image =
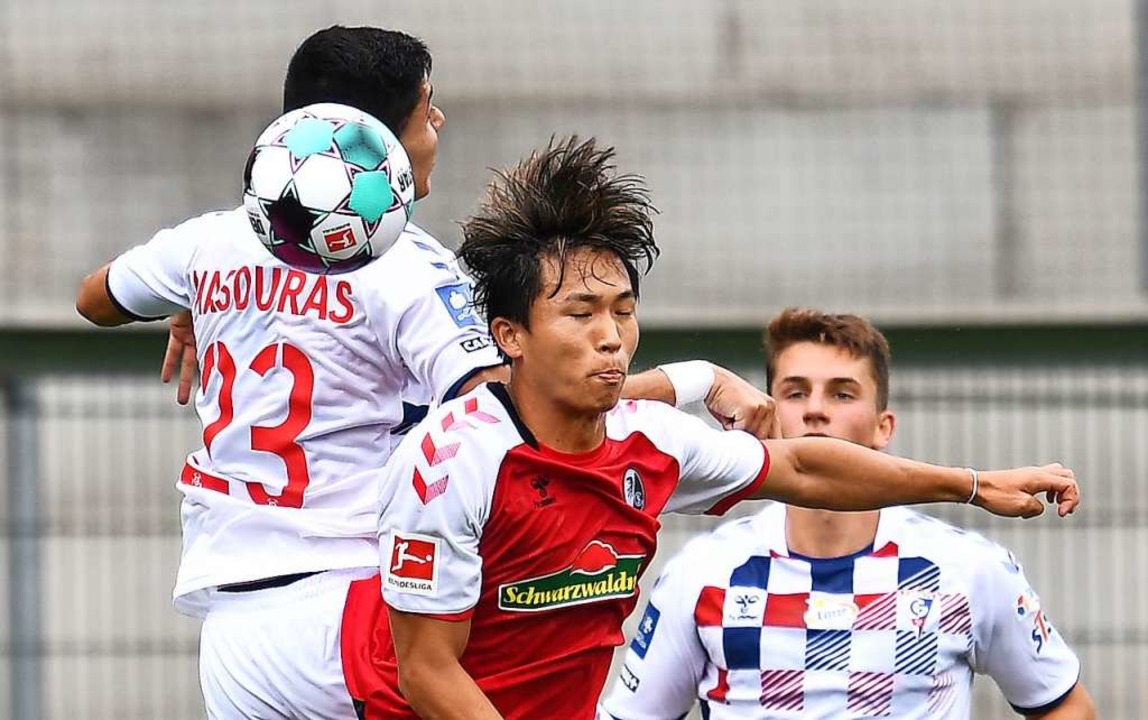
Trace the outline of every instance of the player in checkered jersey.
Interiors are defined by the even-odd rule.
[[[700,700],[705,718],[755,720],[790,718],[969,718],[974,673],[990,674],[1016,711],[1029,718],[1083,719],[1096,717],[1091,698],[1079,679],[1080,662],[1046,615],[1012,554],[980,536],[902,507],[862,513],[838,513],[776,504],[691,542],[668,565],[655,586],[612,692],[600,705],[599,720],[669,720],[683,716]],[[893,435],[896,417],[888,410],[889,352],[885,337],[861,317],[789,309],[774,319],[768,327],[768,385],[777,402],[784,437],[831,435],[879,450]]]
[[[377,571],[376,509],[378,472],[390,455],[396,434],[425,415],[425,406],[508,374],[470,300],[471,283],[450,251],[412,224],[383,258],[351,273],[325,277],[292,270],[266,252],[251,230],[242,207],[229,212],[209,213],[162,232],[83,280],[77,310],[99,326],[159,318],[187,308],[194,320],[193,354],[182,369],[203,368],[196,408],[203,424],[203,447],[190,454],[181,474],[183,549],[174,595],[178,610],[205,618],[200,645],[200,671],[208,714],[213,717],[354,717],[338,663],[338,615],[350,580]],[[431,101],[431,55],[420,41],[403,33],[373,28],[333,27],[313,34],[295,51],[284,83],[284,111],[319,102],[339,102],[364,109],[395,129],[413,165],[417,199],[428,195],[444,115]],[[771,400],[734,375],[707,365],[683,393],[709,397],[709,406],[729,422],[763,434],[771,421]],[[631,379],[626,392],[672,401],[679,391],[665,373],[654,371]],[[307,623],[313,617],[327,617],[327,624]]]
[[[1058,466],[986,473],[978,492],[967,471],[905,461],[829,437],[761,441],[746,433],[718,431],[666,404],[617,400],[639,335],[635,314],[641,270],[656,256],[648,198],[640,178],[615,173],[611,150],[571,139],[537,152],[494,182],[481,212],[466,223],[460,254],[476,277],[476,303],[486,311],[493,339],[512,364],[508,384],[489,383],[434,410],[402,443],[387,466],[380,501],[381,577],[352,583],[341,628],[347,686],[368,720],[399,720],[420,717],[590,720],[625,619],[636,603],[636,581],[656,549],[657,518],[662,512],[721,513],[743,498],[780,498],[799,504],[854,510],[937,499],[963,501],[973,495],[988,509],[1012,515],[1040,512],[1043,503],[1026,493],[1051,488],[1065,514],[1075,506],[1076,487],[1070,472]]]

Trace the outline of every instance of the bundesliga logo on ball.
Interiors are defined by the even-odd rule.
[[[244,172],[244,203],[253,231],[272,254],[290,266],[313,273],[344,273],[361,267],[388,250],[399,237],[409,218],[414,197],[414,179],[408,156],[393,133],[377,119],[357,109],[335,103],[321,103],[295,110],[278,118],[258,137]]]

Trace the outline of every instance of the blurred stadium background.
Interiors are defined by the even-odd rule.
[[[1085,508],[1072,520],[998,521],[979,512],[943,511],[1015,549],[1059,628],[1077,648],[1103,718],[1148,718],[1148,230],[1144,223],[1148,14],[1133,0],[611,0],[330,1],[7,0],[0,4],[0,470],[0,716],[19,718],[201,718],[196,669],[197,624],[176,614],[168,603],[179,550],[175,473],[199,434],[196,420],[157,379],[165,328],[89,333],[71,309],[78,278],[157,229],[209,209],[234,206],[249,143],[276,113],[282,74],[294,46],[313,30],[333,23],[395,26],[426,39],[435,56],[435,98],[447,115],[433,195],[416,208],[416,220],[452,246],[492,167],[506,165],[556,133],[595,135],[618,148],[621,166],[647,175],[662,214],[657,225],[664,254],[644,290],[642,364],[705,355],[761,379],[760,327],[775,311],[793,303],[868,314],[889,332],[895,355],[893,407],[901,416],[895,452],[938,462],[990,466],[1059,459],[1075,467],[1088,494]],[[978,682],[977,719],[1012,716],[990,680]],[[692,533],[713,523],[670,518],[658,565]]]

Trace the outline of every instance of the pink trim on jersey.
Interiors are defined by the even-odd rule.
[[[896,630],[896,614],[898,592],[893,592],[869,594],[854,594],[853,599],[854,603],[859,607],[859,612],[853,624],[853,630]]]
[[[762,692],[758,701],[762,707],[772,710],[795,712],[802,712],[804,708],[804,685],[805,671],[799,670],[776,669],[778,670],[766,670],[761,673],[761,680]]]
[[[745,487],[723,498],[704,513],[708,515],[724,515],[730,508],[754,494],[764,483],[770,469],[771,461],[768,449],[762,444],[763,460],[762,467],[757,476]]]

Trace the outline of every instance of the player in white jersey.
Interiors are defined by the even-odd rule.
[[[669,720],[683,716],[700,700],[706,718],[750,720],[889,717],[964,720],[970,717],[973,675],[980,672],[993,678],[1016,711],[1028,717],[1085,720],[1096,717],[1090,696],[1079,680],[1080,662],[1050,621],[1012,554],[980,536],[904,508],[848,514],[777,505],[693,541],[667,565],[649,600],[613,691],[600,705],[599,720]],[[777,399],[784,437],[829,434],[880,450],[892,439],[896,417],[887,410],[889,349],[885,338],[861,317],[788,309],[771,322],[768,333],[768,383]]]
[[[83,280],[76,308],[96,325],[115,325],[191,311],[197,357],[183,367],[203,370],[195,406],[204,426],[202,448],[191,453],[181,474],[183,550],[174,596],[180,611],[206,618],[201,639],[201,677],[209,714],[214,717],[354,717],[340,675],[325,672],[329,658],[338,654],[338,622],[307,635],[298,630],[302,618],[332,615],[325,610],[342,602],[348,582],[377,566],[377,477],[394,444],[392,434],[418,418],[418,407],[403,400],[442,401],[487,379],[505,377],[506,371],[470,301],[470,280],[459,271],[454,255],[412,224],[383,258],[356,271],[336,276],[313,276],[285,266],[262,248],[241,209],[207,214],[160,233]],[[430,54],[420,41],[402,33],[371,28],[331,28],[312,35],[294,54],[284,86],[285,111],[317,102],[339,102],[364,109],[395,129],[411,161],[418,199],[427,195],[444,115],[431,103]],[[771,401],[731,374],[711,369],[701,395],[712,389],[710,407],[731,421],[762,433],[770,421]],[[634,378],[627,392],[673,401],[678,393],[663,372]],[[309,684],[275,673],[277,667],[301,665]]]

